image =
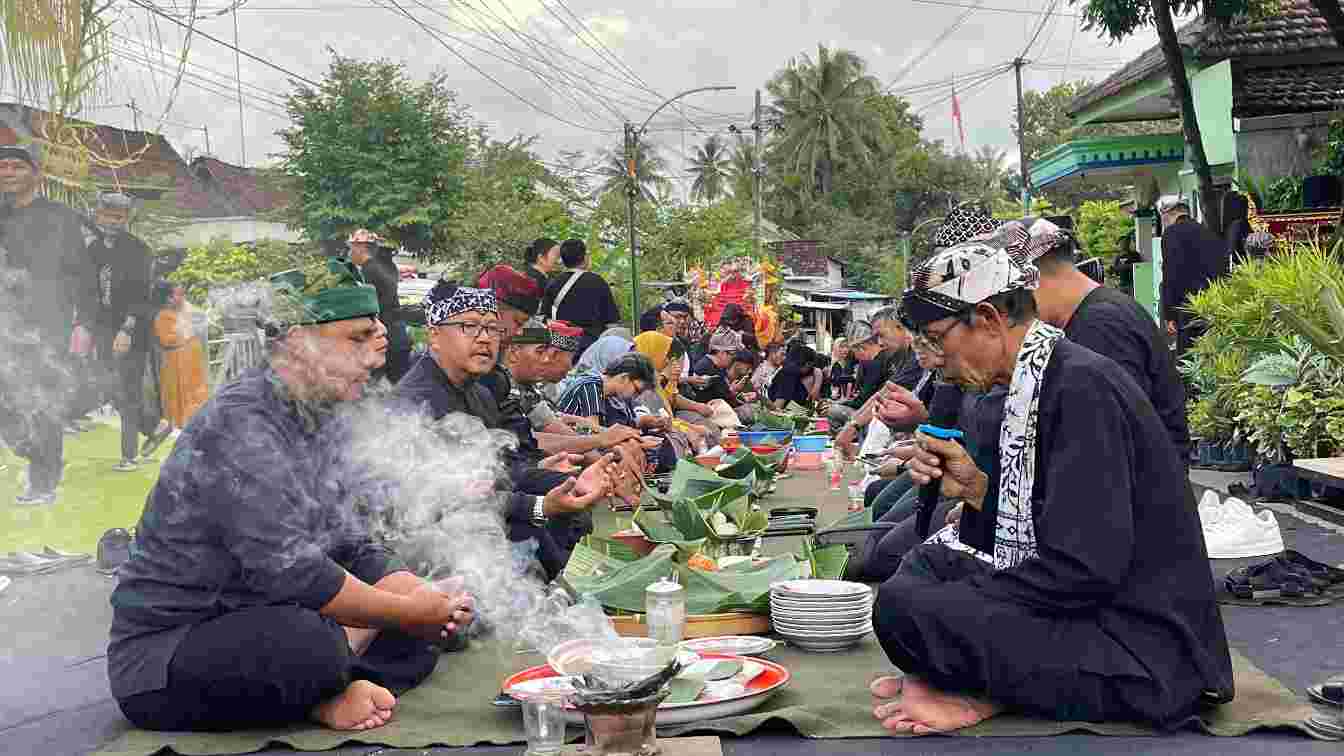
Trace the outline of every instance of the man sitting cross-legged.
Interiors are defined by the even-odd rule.
[[[430,351],[416,361],[394,391],[399,398],[437,420],[455,411],[473,416],[490,429],[501,428],[500,410],[492,394],[478,379],[494,370],[505,329],[498,317],[498,303],[493,290],[459,286],[454,282],[440,281],[425,299],[426,321],[430,327]],[[505,516],[509,539],[517,544],[537,539],[537,556],[550,580],[565,567],[569,554],[554,538],[550,522],[556,518],[568,521],[607,495],[610,485],[608,470],[612,457],[604,456],[575,477],[572,456],[564,452],[535,463],[524,457],[506,453],[510,480],[500,482],[507,500]]]
[[[907,554],[896,574],[881,586],[874,612],[875,633],[890,659],[907,676],[881,678],[871,685],[880,701],[873,712],[889,730],[922,733],[965,728],[1005,710],[1066,721],[1141,721],[1163,726],[1178,723],[1203,704],[1230,701],[1233,691],[1230,656],[1207,565],[1205,545],[1184,465],[1153,405],[1127,372],[1037,319],[1032,293],[1037,277],[1035,266],[1015,261],[1005,250],[971,242],[939,252],[916,272],[902,302],[903,318],[928,350],[942,350],[945,379],[982,393],[993,385],[1008,385],[999,446],[1000,478],[993,544],[988,552],[967,547],[952,525]],[[989,480],[960,445],[919,434],[920,450],[911,462],[911,474],[920,485],[939,478],[942,494],[980,508]]]
[[[338,405],[360,399],[372,372],[383,365],[387,342],[375,292],[348,261],[332,260],[325,274],[307,277],[297,271],[277,275],[276,299],[285,328],[274,343],[271,366],[250,371],[221,390],[186,426],[149,496],[129,560],[121,567],[115,592],[108,662],[111,690],[125,715],[139,727],[161,730],[220,730],[283,725],[312,718],[336,730],[362,730],[387,723],[400,693],[422,682],[433,671],[438,657],[428,642],[472,621],[471,597],[440,593],[409,572],[396,557],[365,534],[357,518],[342,509]]]

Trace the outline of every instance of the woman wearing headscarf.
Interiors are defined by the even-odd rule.
[[[655,415],[671,419],[668,436],[680,457],[687,451],[700,449],[717,442],[717,430],[712,428],[706,418],[713,411],[708,405],[680,396],[678,384],[681,375],[685,344],[656,331],[647,331],[635,339],[636,349],[651,360],[656,374],[654,387],[636,398],[637,412],[642,408]]]
[[[206,361],[203,341],[196,332],[193,309],[186,299],[184,288],[162,281],[154,290],[161,308],[153,324],[153,330],[163,355],[160,382],[165,419],[178,429],[184,428],[189,420],[206,401],[209,395],[206,373]]]

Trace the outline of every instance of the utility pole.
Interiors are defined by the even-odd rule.
[[[761,118],[761,93],[758,88],[755,92],[755,101],[752,128],[754,133],[753,160],[752,172],[753,176],[753,258],[759,262],[760,256],[761,195],[763,167],[761,159],[761,141],[763,126]]]
[[[208,126],[203,126],[202,128],[204,135],[206,146],[206,155],[212,155]]]
[[[135,99],[133,98],[128,106],[132,113],[133,119],[134,130],[138,132],[140,131],[140,124],[138,108]]]
[[[1022,188],[1022,201],[1025,214],[1029,215],[1031,208],[1031,189],[1029,168],[1024,143],[1025,136],[1024,131],[1025,116],[1023,106],[1022,75],[1022,69],[1026,62],[1023,58],[1019,57],[1013,60],[1016,79],[1017,113],[1017,123],[1019,154]]]
[[[624,127],[625,153],[627,177],[627,216],[629,228],[629,245],[632,293],[632,332],[638,332],[638,320],[640,316],[639,303],[639,285],[637,256],[636,203],[640,189],[638,179],[638,141],[639,135],[631,122],[625,122]]]
[[[245,123],[241,85],[240,52],[238,47],[239,41],[238,16],[237,12],[239,3],[235,3],[233,10],[234,42],[235,56],[235,76],[238,98],[238,111],[240,123],[239,135],[240,141],[240,167],[246,167],[246,156]]]

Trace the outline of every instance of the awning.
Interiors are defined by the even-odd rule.
[[[794,308],[825,310],[848,310],[850,305],[843,303],[817,302],[812,301],[797,303],[791,303],[790,306]]]

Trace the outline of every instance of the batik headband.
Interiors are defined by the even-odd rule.
[[[1032,263],[1058,246],[1069,243],[1071,236],[1052,221],[1042,218],[1025,218],[1006,222],[991,234],[979,237],[973,240],[1005,250],[1014,261],[1020,264]]]
[[[999,222],[978,208],[970,207],[959,207],[952,210],[932,238],[932,243],[935,248],[948,248],[982,235],[993,233],[1000,226]]]
[[[940,251],[912,272],[912,286],[902,295],[901,320],[909,328],[916,331],[931,322],[955,315],[998,294],[1020,289],[1031,290],[1037,288],[1040,273],[1033,264],[1016,262],[1006,250],[978,242],[969,242]]]
[[[451,284],[439,283],[426,299],[424,307],[426,315],[426,324],[433,326],[442,325],[458,315],[470,311],[498,314],[498,303],[492,290],[458,286]]]
[[[564,321],[554,320],[543,324],[539,319],[533,318],[526,323],[520,334],[513,339],[512,343],[516,345],[543,345],[560,351],[577,353],[580,338],[583,334],[583,330]]]

